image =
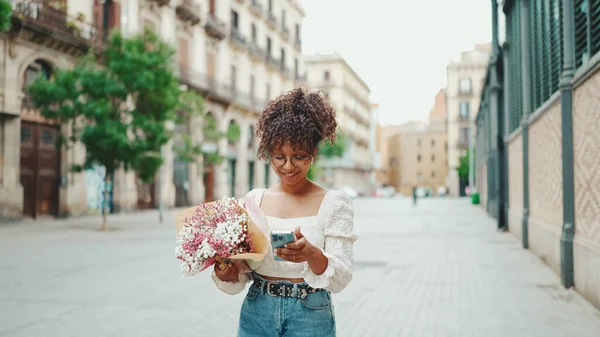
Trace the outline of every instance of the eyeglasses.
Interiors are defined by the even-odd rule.
[[[302,168],[310,159],[310,157],[295,155],[290,158],[291,164],[296,168]],[[275,166],[279,168],[284,166],[287,162],[289,158],[281,155],[276,155],[271,157],[271,161]]]

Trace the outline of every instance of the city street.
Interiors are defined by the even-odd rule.
[[[360,199],[355,201],[356,230],[360,236],[355,246],[355,278],[346,290],[333,296],[339,336],[488,337],[600,337],[600,313],[574,292],[561,287],[559,278],[541,260],[522,248],[512,234],[496,232],[494,223],[481,208],[470,205],[467,199],[438,199],[420,200],[416,208],[412,206],[412,199]],[[178,261],[174,258],[175,233],[171,212],[165,215],[165,223],[158,224],[158,212],[151,212],[110,216],[108,232],[99,232],[101,217],[90,217],[0,225],[0,337],[141,336],[163,337],[190,336],[235,336],[239,311],[244,294],[229,296],[215,288],[208,272],[184,280],[180,275]]]

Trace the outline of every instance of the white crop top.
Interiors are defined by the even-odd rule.
[[[317,215],[308,217],[286,218],[267,217],[270,230],[293,230],[299,225],[303,236],[313,245],[321,249],[328,260],[328,265],[324,273],[320,275],[314,274],[306,262],[298,263],[275,260],[271,248],[255,272],[262,275],[281,278],[303,278],[308,285],[314,288],[323,288],[333,293],[337,293],[344,289],[351,280],[353,273],[353,244],[358,237],[354,232],[354,216],[352,202],[346,193],[337,191],[328,191],[324,197]],[[233,295],[241,292],[251,280],[250,274],[240,274],[239,282],[222,282],[213,272],[212,277],[218,288],[224,292]],[[245,198],[253,198],[257,205],[260,205],[265,189],[254,189],[247,194]],[[268,240],[271,236],[267,235]]]

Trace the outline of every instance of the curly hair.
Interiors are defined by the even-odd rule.
[[[259,159],[267,160],[271,153],[288,142],[296,149],[304,150],[313,155],[316,151],[320,142],[327,140],[333,144],[336,139],[337,124],[335,111],[321,91],[309,92],[302,88],[296,88],[268,102],[267,106],[258,119],[256,133],[260,140],[258,151]]]

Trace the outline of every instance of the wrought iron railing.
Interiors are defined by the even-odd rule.
[[[13,10],[13,16],[22,21],[23,25],[42,32],[52,32],[51,35],[60,38],[73,39],[97,47],[102,44],[102,37],[101,30],[93,24],[85,21],[83,17],[75,17],[66,13],[66,3],[55,2],[58,5],[51,5],[51,2],[38,0],[10,0]]]

